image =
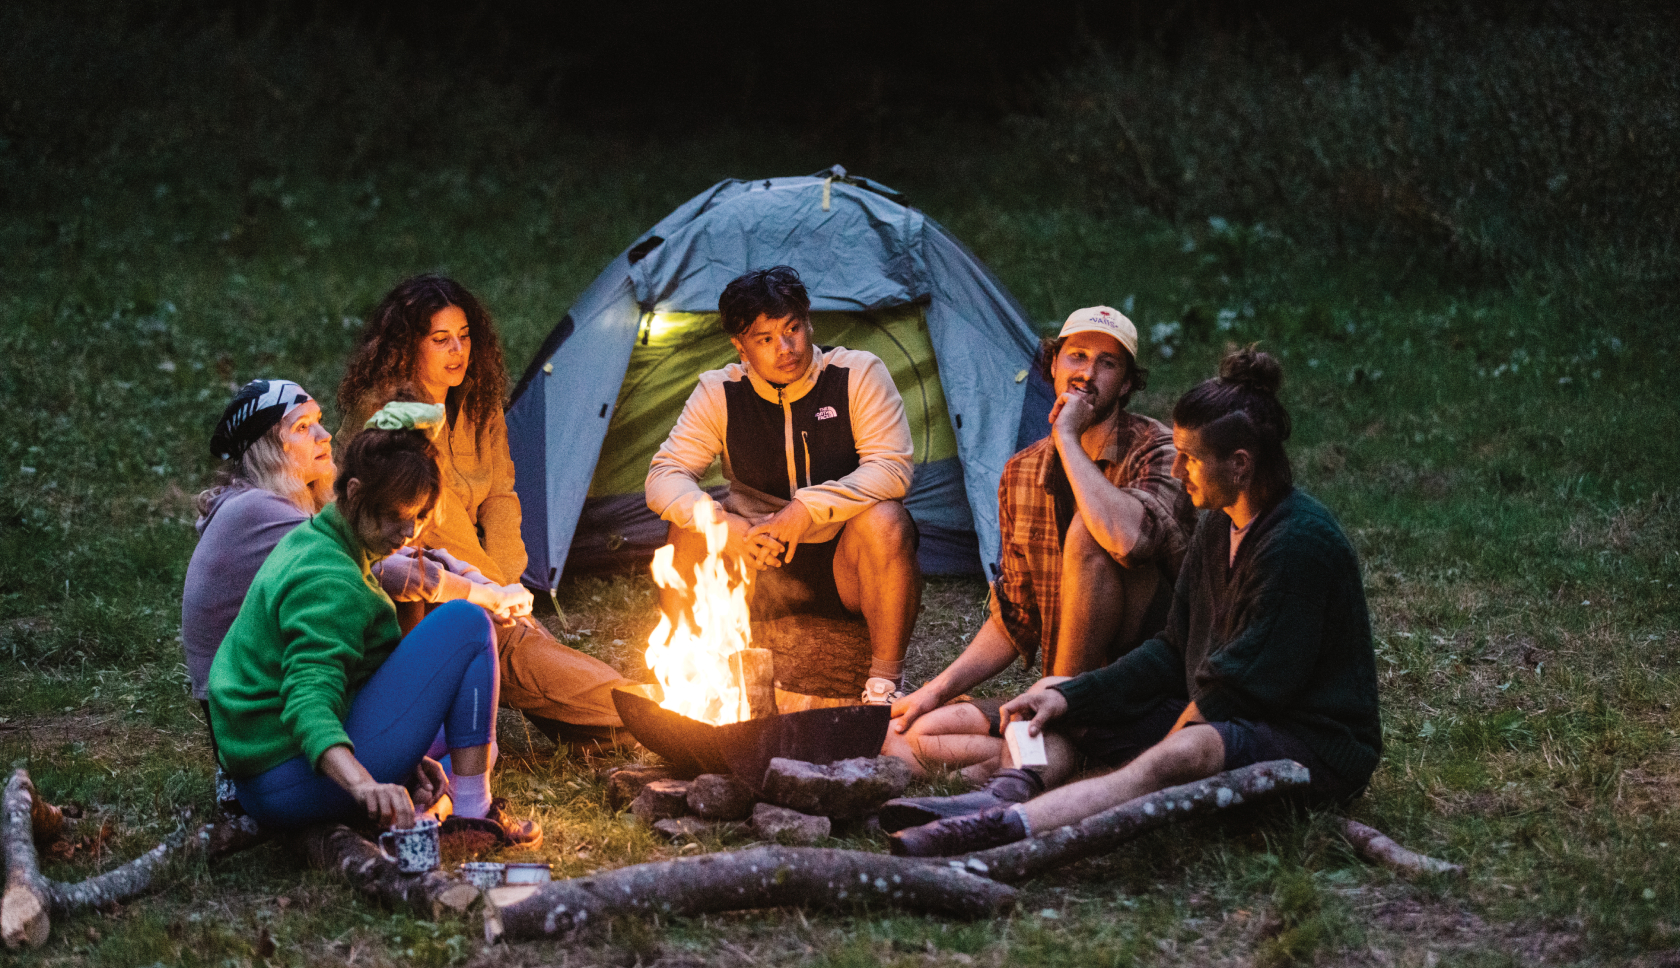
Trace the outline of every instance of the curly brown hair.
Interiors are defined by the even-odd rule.
[[[467,319],[471,348],[465,377],[460,386],[449,389],[446,400],[451,419],[464,412],[479,438],[503,407],[507,386],[502,349],[492,318],[480,302],[460,284],[442,275],[426,274],[410,277],[396,285],[370,314],[359,343],[351,355],[337,393],[338,410],[345,416],[389,401],[398,386],[417,379],[418,347],[430,330],[433,316],[451,305],[460,309]]]

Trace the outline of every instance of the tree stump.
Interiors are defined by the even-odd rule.
[[[871,658],[871,647],[867,625],[860,619],[794,614],[753,620],[754,647],[767,649],[774,653],[774,669],[778,688],[787,692],[856,702],[863,691]]]

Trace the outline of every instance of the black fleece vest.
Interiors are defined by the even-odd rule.
[[[834,481],[853,472],[860,464],[849,413],[849,369],[831,364],[825,367],[810,391],[791,405],[793,459],[799,487]],[[734,477],[744,485],[785,500],[792,500],[788,480],[784,405],[763,398],[754,389],[747,376],[724,385],[727,409],[726,445]]]

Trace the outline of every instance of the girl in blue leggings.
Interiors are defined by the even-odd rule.
[[[283,828],[366,816],[386,826],[412,827],[416,809],[428,809],[447,789],[458,818],[488,818],[510,843],[536,844],[542,835],[536,824],[502,822],[491,800],[488,774],[499,690],[494,637],[487,612],[462,600],[440,607],[403,638],[393,604],[369,573],[369,565],[410,542],[435,506],[441,488],[429,431],[443,422],[443,406],[399,402],[375,414],[343,455],[332,504],[288,534],[263,563],[212,665],[208,685],[211,719],[224,769],[235,781],[241,805],[264,827]],[[427,752],[440,733],[452,761],[453,785]]]

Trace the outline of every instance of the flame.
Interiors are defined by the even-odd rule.
[[[728,539],[728,526],[709,497],[703,497],[694,507],[695,522],[706,539],[706,556],[695,569],[692,611],[681,615],[675,624],[664,613],[650,637],[645,659],[664,691],[662,707],[693,719],[717,725],[738,722],[746,718],[743,689],[731,668],[730,655],[750,646],[751,638],[746,592],[750,579],[746,568],[737,565],[738,577],[732,578],[721,553]],[[655,553],[651,571],[658,586],[689,592],[690,586],[673,566],[674,546],[666,545]]]

